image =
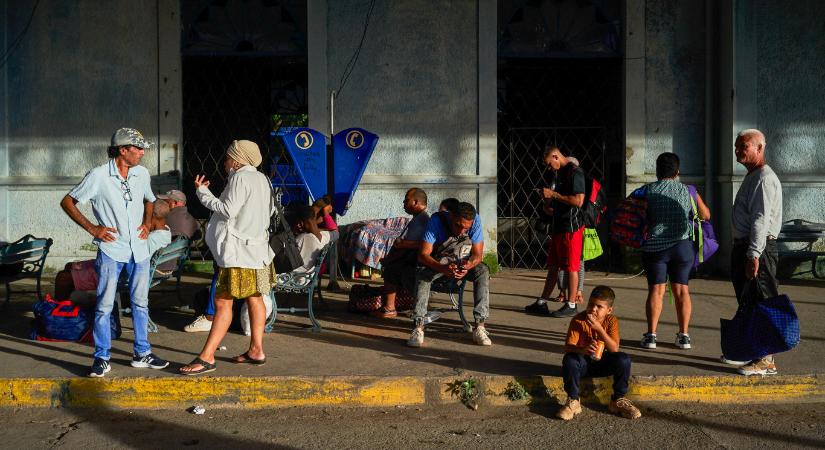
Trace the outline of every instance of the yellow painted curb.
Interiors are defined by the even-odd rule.
[[[0,407],[90,407],[139,409],[160,408],[178,408],[184,405],[202,404],[211,406],[256,408],[271,407],[336,405],[361,406],[386,406],[423,404],[425,397],[425,382],[411,377],[389,378],[363,377],[329,377],[317,378],[283,377],[248,378],[235,377],[165,378],[121,378],[101,379],[81,378],[59,379],[1,379]]]
[[[817,375],[748,377],[742,376],[631,376],[630,388],[627,397],[634,401],[657,402],[694,402],[718,404],[723,403],[747,403],[808,402],[825,401],[825,378]],[[506,396],[508,385],[512,382],[518,382],[530,393],[533,401],[562,401],[567,397],[563,389],[563,380],[559,377],[493,377],[488,379],[482,378],[485,389],[485,396],[490,404],[503,405],[513,402]],[[580,384],[582,398],[586,401],[608,404],[612,394],[612,378],[607,378],[584,379]]]
[[[529,403],[560,402],[566,398],[561,377],[544,377],[476,376],[467,374],[455,377],[208,377],[109,378],[103,379],[79,378],[46,379],[28,378],[0,379],[0,407],[81,407],[123,409],[174,409],[198,404],[211,407],[270,408],[274,407],[339,405],[346,406],[389,407],[401,405],[435,405],[460,401],[450,392],[449,384],[457,380],[476,379],[481,402],[490,405],[521,405]],[[749,377],[739,376],[696,376],[632,377],[628,397],[633,401],[656,402],[746,403],[805,402],[825,401],[825,377],[814,375],[797,376]],[[582,379],[582,400],[608,404],[612,391],[611,378]],[[508,385],[518,382],[531,395],[527,399],[512,401],[507,397]]]

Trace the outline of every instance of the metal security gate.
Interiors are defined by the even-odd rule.
[[[286,153],[270,134],[281,126],[306,125],[308,73],[306,44],[307,12],[306,0],[205,0],[197,2],[181,1],[182,29],[183,139],[182,179],[184,191],[189,199],[194,199],[193,178],[199,174],[207,175],[214,193],[222,192],[226,178],[222,163],[226,149],[232,139],[249,139],[259,144],[264,158],[261,170],[267,173],[273,164],[286,158]],[[190,211],[196,218],[206,219],[209,213],[198,201],[188,203]]]
[[[535,189],[546,185],[546,167],[540,159],[544,150],[550,143],[570,151],[579,161],[583,170],[604,185],[610,204],[622,190],[624,168],[620,122],[621,118],[621,61],[613,58],[592,59],[504,59],[499,61],[498,174],[498,253],[501,264],[506,267],[540,269],[545,267],[547,235],[536,231],[533,226],[540,215],[541,201]]]
[[[515,128],[508,130],[501,140],[498,155],[499,170],[498,199],[498,245],[499,261],[503,266],[537,269],[544,268],[548,235],[534,227],[540,216],[541,198],[536,189],[548,185],[552,175],[541,160],[544,148],[551,144],[564,148],[571,148],[586,173],[599,180],[605,180],[605,156],[607,144],[607,129],[603,127],[575,127],[569,128],[550,127],[546,128]]]

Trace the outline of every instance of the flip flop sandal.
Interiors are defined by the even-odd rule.
[[[371,315],[375,317],[388,318],[397,317],[397,310],[393,309],[393,310],[388,309],[385,307],[381,307],[381,308],[377,310],[370,313]]]
[[[183,367],[188,367],[193,365],[198,364],[202,366],[202,368],[198,370],[188,371],[180,371],[181,374],[189,376],[198,375],[214,371],[216,370],[216,364],[207,362],[199,358],[196,358],[186,366]]]
[[[243,354],[235,357],[232,361],[237,364],[243,364],[262,365],[266,363],[266,358],[260,359],[254,359],[249,356],[248,351]],[[239,358],[244,358],[241,360],[237,359]]]

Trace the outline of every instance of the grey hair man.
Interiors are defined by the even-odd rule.
[[[744,178],[735,198],[732,216],[734,241],[731,256],[731,279],[740,305],[746,303],[778,296],[778,283],[776,276],[778,257],[776,238],[779,234],[782,222],[782,186],[775,172],[766,163],[765,156],[766,140],[763,133],[755,129],[747,129],[740,132],[735,142],[735,153],[737,161],[747,168],[748,173]],[[746,375],[758,375],[773,374],[777,372],[773,355],[769,355],[753,361],[739,368],[739,373]]]

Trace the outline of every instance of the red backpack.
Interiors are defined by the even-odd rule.
[[[646,192],[644,188],[639,188],[634,191],[617,206],[614,212],[609,233],[611,239],[618,244],[635,248],[640,248],[648,236],[648,232],[646,222],[646,213],[647,201],[645,197]]]
[[[585,192],[585,200],[580,212],[584,222],[585,227],[590,228],[596,228],[600,222],[602,216],[607,209],[607,198],[600,182],[590,176],[585,176],[586,187]]]

